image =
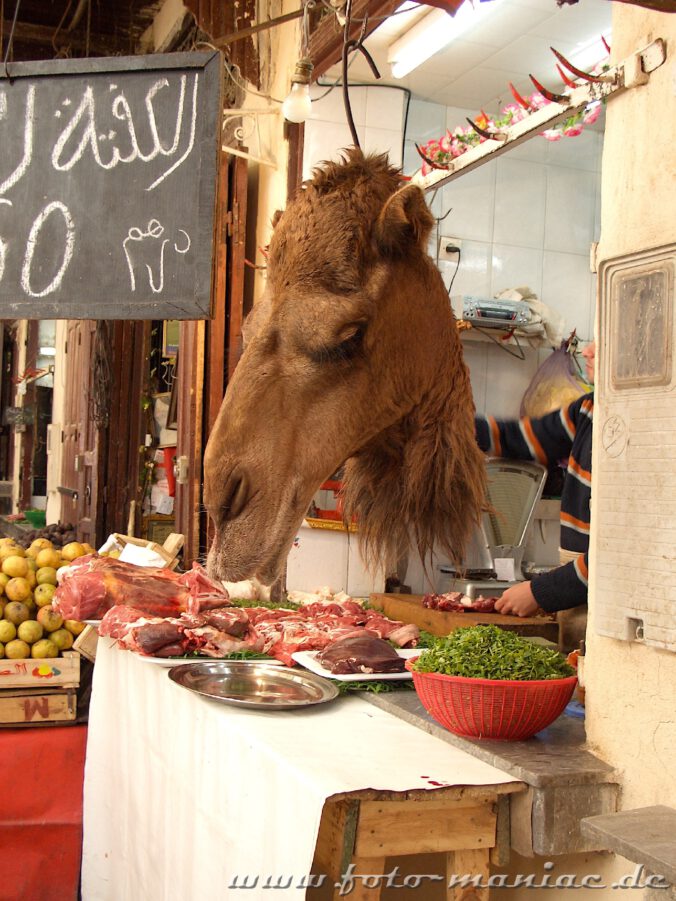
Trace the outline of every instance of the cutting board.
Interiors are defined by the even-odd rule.
[[[459,627],[481,624],[493,624],[526,636],[537,636],[558,643],[558,624],[552,616],[546,615],[524,618],[493,613],[463,612],[442,611],[423,607],[423,596],[419,595],[374,593],[370,595],[370,603],[374,607],[382,610],[389,618],[416,625],[421,629],[443,637]]]

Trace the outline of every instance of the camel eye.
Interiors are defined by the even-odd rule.
[[[360,322],[345,328],[339,336],[340,340],[332,346],[325,346],[315,351],[311,355],[314,361],[320,363],[338,363],[351,360],[357,357],[361,352],[366,331],[366,323]]]

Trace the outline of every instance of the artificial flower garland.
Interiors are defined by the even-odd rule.
[[[470,125],[449,130],[438,140],[432,139],[420,147],[421,156],[424,157],[421,169],[422,175],[426,175],[437,168],[449,168],[453,160],[472,148],[484,142],[488,139],[473,129]],[[520,97],[512,87],[515,97],[520,102],[506,105],[498,117],[492,119],[483,110],[474,120],[479,128],[487,132],[498,132],[528,117],[531,112],[549,105],[551,101],[538,91],[525,98]],[[594,101],[565,120],[558,126],[541,132],[541,136],[554,143],[564,137],[573,137],[581,134],[585,127],[593,124],[599,117],[601,110],[601,101]],[[610,68],[606,62],[598,65],[592,70],[592,74],[598,74]],[[571,87],[576,87],[575,83],[566,79],[566,83]]]

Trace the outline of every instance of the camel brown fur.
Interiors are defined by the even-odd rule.
[[[419,187],[404,184],[385,156],[367,156],[351,148],[340,163],[325,163],[290,203],[275,228],[270,245],[266,293],[247,320],[244,350],[206,448],[205,460],[205,501],[217,529],[208,562],[213,575],[233,581],[255,576],[268,584],[279,574],[308,507],[321,483],[345,463],[345,517],[357,516],[362,550],[370,561],[391,562],[413,540],[424,559],[434,545],[459,562],[470,533],[479,520],[485,497],[485,463],[474,436],[474,408],[469,380],[446,289],[425,248],[434,222]]]

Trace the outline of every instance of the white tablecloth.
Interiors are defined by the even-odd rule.
[[[263,886],[267,877],[292,879],[292,887],[279,893],[286,900],[304,898],[304,889],[295,887],[310,870],[324,801],[333,794],[369,788],[391,790],[434,789],[435,785],[492,785],[516,781],[511,776],[355,697],[342,697],[328,704],[287,712],[262,712],[223,705],[197,696],[171,682],[165,668],[141,660],[101,639],[98,646],[89,722],[84,795],[84,838],[82,888],[84,901],[186,901],[242,897],[242,877],[259,878],[259,887],[245,891],[246,899],[269,898]]]

